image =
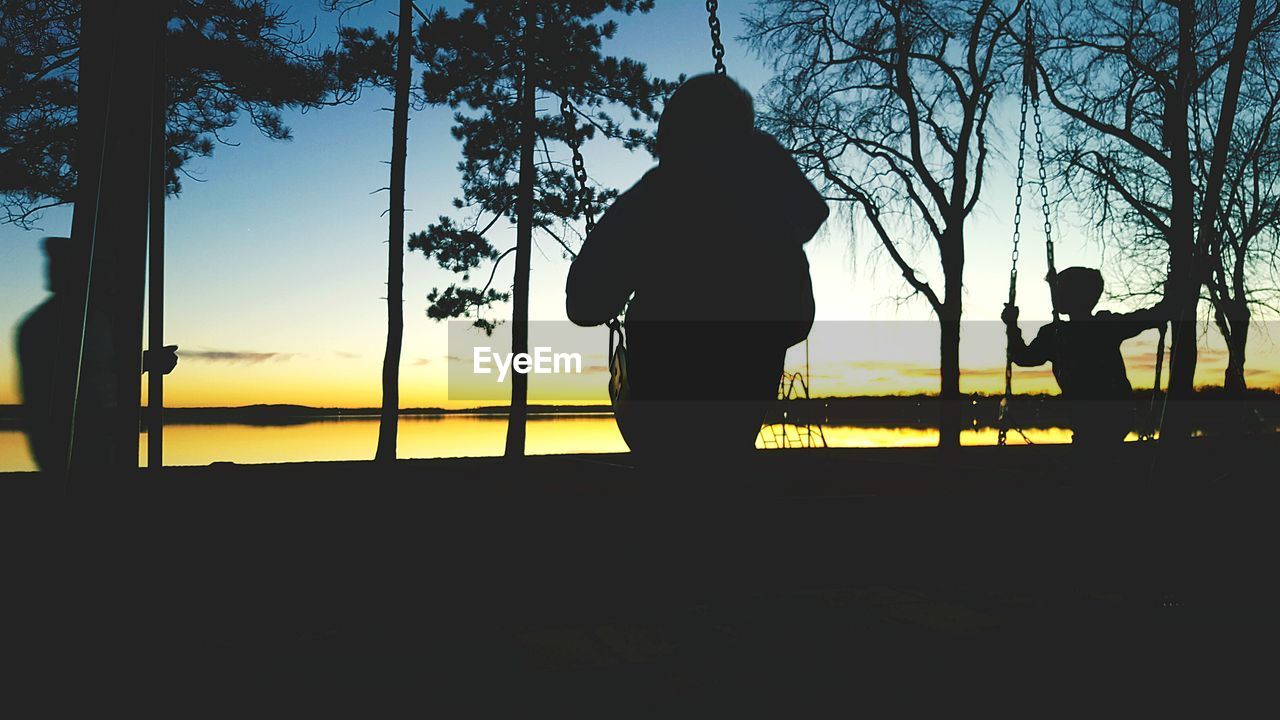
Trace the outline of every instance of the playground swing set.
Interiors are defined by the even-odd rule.
[[[1022,83],[1020,91],[1020,114],[1011,258],[1009,280],[1008,305],[1016,305],[1023,201],[1024,195],[1028,121],[1029,111],[1033,127],[1047,266],[1046,280],[1050,289],[1050,298],[1054,296],[1056,277],[1055,250],[1048,194],[1047,172],[1045,163],[1043,126],[1040,108],[1039,87],[1036,69],[1034,18],[1029,1],[1024,9],[1025,19]],[[1150,404],[1139,431],[1139,439],[1149,441],[1157,438],[1164,418],[1164,406],[1157,410],[1157,398],[1162,394],[1161,389],[1168,323],[1164,323],[1159,328],[1154,379]],[[999,404],[997,445],[1007,446],[1009,431],[1016,432],[1026,444],[1035,444],[1015,422],[1011,408],[1013,396],[1013,364],[1011,348],[1007,345],[1004,372],[1004,390]],[[1060,321],[1058,307],[1051,302],[1053,323]]]
[[[164,116],[164,37],[152,8],[131,8],[130,21],[95,12],[86,21],[93,31],[85,39],[85,52],[97,61],[86,65],[83,93],[85,137],[93,140],[90,156],[98,161],[83,171],[83,189],[77,203],[72,235],[90,238],[143,237],[147,243],[107,243],[92,255],[116,268],[130,268],[100,288],[96,282],[87,295],[85,308],[98,308],[119,320],[119,327],[137,328],[116,341],[122,346],[142,346],[143,266],[150,265],[149,346],[163,347],[164,187],[163,176]],[[1054,246],[1047,188],[1032,12],[1027,4],[1026,15],[1014,223],[1008,300],[1016,302],[1029,115],[1032,119],[1051,293],[1055,278]],[[806,339],[804,371],[782,375],[778,396],[786,408],[779,419],[763,426],[758,442],[767,448],[826,447],[822,425],[806,411],[810,408],[809,347]],[[595,215],[577,129],[576,111],[565,96],[560,109],[567,127],[578,196],[569,200],[580,205],[588,235],[594,227]],[[610,399],[616,409],[627,397],[625,328],[619,316],[609,321]],[[163,439],[163,377],[157,372],[149,378],[149,400],[146,415],[149,467],[160,467]],[[1164,408],[1158,410],[1167,326],[1161,326],[1149,414],[1140,434],[1144,441],[1158,437]],[[1012,362],[1006,351],[1005,384],[999,407],[999,445],[1006,445],[1010,429],[1030,441],[1014,421],[1011,405],[1013,394]],[[706,0],[715,74],[726,74],[717,0]],[[131,380],[120,387],[121,399],[138,398],[140,386],[136,364],[131,360],[118,374]],[[136,457],[137,435],[122,431],[119,440],[124,457]],[[116,83],[119,77],[153,78],[150,82]],[[76,397],[73,392],[70,424],[74,434]]]

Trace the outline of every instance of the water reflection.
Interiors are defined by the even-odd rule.
[[[376,417],[326,420],[287,425],[212,424],[176,424],[165,427],[165,463],[171,465],[205,465],[213,462],[262,463],[372,459],[378,430]],[[451,415],[439,417],[408,417],[401,419],[399,447],[402,458],[432,458],[501,455],[504,446],[506,418],[492,415]],[[530,417],[528,427],[529,454],[590,453],[626,452],[626,448],[609,414]],[[937,429],[915,428],[867,427],[839,425],[822,428],[829,447],[928,447],[938,444]],[[0,472],[35,470],[24,436],[15,429],[0,429]],[[1036,444],[1069,443],[1070,431],[1064,428],[1027,429],[1028,438]],[[997,434],[993,428],[964,431],[960,441],[965,445],[995,445]],[[146,460],[146,433],[141,438],[141,459]],[[1022,439],[1014,435],[1010,442],[1021,443]]]
[[[280,426],[222,424],[210,425],[174,425],[165,428],[165,463],[173,465],[200,465],[221,460],[243,463],[259,463],[372,459],[378,432],[377,418],[328,420]],[[440,417],[409,417],[401,419],[399,433],[399,456],[403,458],[433,458],[502,455],[507,427],[505,417],[486,415],[451,415]],[[572,415],[528,419],[528,446],[530,454],[602,452],[622,452],[626,449],[610,415]],[[145,454],[146,438],[144,433],[142,446]]]
[[[847,426],[828,426],[823,428],[823,434],[829,447],[932,447],[939,443],[939,431],[935,428],[874,428]],[[1049,428],[1030,428],[1025,430],[1025,438],[1035,444],[1071,443],[1071,431],[1066,428]],[[965,446],[996,445],[999,432],[994,428],[981,428],[962,431],[960,439],[961,444]],[[1010,440],[1011,444],[1023,444],[1023,436],[1012,434]],[[1136,435],[1131,435],[1129,439],[1136,439]]]
[[[30,452],[28,442],[24,434],[16,429],[0,428],[0,472],[11,471],[32,471],[37,468]]]

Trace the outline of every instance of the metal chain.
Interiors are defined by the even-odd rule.
[[[592,194],[589,187],[589,178],[585,169],[585,164],[581,149],[581,139],[577,134],[576,112],[566,96],[562,96],[562,100],[560,109],[568,131],[566,141],[572,151],[572,162],[573,174],[577,184],[577,190],[570,190],[570,205],[583,213],[585,225],[585,236],[589,236],[595,228],[594,210],[592,204]],[[615,345],[615,333],[618,346],[626,343],[620,318],[625,314],[625,305],[623,312],[616,317],[610,319],[606,324],[610,331],[609,342],[609,358],[612,363]]]
[[[706,0],[706,8],[709,14],[708,23],[710,30],[712,42],[712,55],[715,60],[715,73],[724,76],[727,72],[723,59],[726,52],[721,40],[721,23],[717,16],[718,0]]]
[[[1038,98],[1033,98],[1031,103],[1033,115],[1038,170],[1039,190],[1044,228],[1048,279],[1052,295],[1056,287],[1056,270],[1053,234],[1049,201],[1046,164],[1043,144],[1044,140],[1039,102]],[[1052,307],[1053,321],[1059,320],[1059,313],[1056,305]]]
[[[1024,86],[1021,93],[1021,112],[1020,116],[1015,199],[1015,210],[1013,220],[1013,228],[1010,277],[1008,297],[1008,305],[1016,304],[1016,297],[1020,248],[1022,211],[1025,179],[1025,153],[1026,147],[1027,113],[1029,98],[1028,88]],[[1005,383],[1004,395],[1000,401],[998,427],[998,445],[1002,446],[1006,445],[1009,428],[1009,406],[1012,395],[1012,356],[1007,345],[1004,378]]]
[[[1044,148],[1044,137],[1037,77],[1035,73],[1035,35],[1034,20],[1029,3],[1026,8],[1023,62],[1023,85],[1020,96],[1020,117],[1013,240],[1010,277],[1009,304],[1015,305],[1020,249],[1022,210],[1024,192],[1027,122],[1028,108],[1032,110],[1038,179],[1046,247],[1047,275],[1052,298],[1056,285],[1056,268]],[[1000,404],[998,445],[1006,445],[1011,422],[1009,407],[1012,396],[1012,358],[1006,346],[1005,392]],[[1051,311],[1054,322],[1059,321],[1059,313],[1055,305]],[[1029,438],[1018,428],[1013,428],[1029,443]]]
[[[1143,420],[1143,424],[1138,438],[1143,441],[1157,440],[1159,432],[1156,421],[1156,414],[1157,400],[1161,394],[1162,374],[1166,352],[1166,347],[1168,324],[1167,322],[1160,325],[1155,362],[1155,375],[1147,415]]]
[[[1021,99],[1021,119],[1019,127],[1019,136],[1016,175],[1015,210],[1013,220],[1013,227],[1009,297],[1008,301],[1012,306],[1016,301],[1016,292],[1018,273],[1018,263],[1020,256],[1021,225],[1025,178],[1025,159],[1027,120],[1028,94],[1024,88]]]
[[[1158,439],[1159,432],[1163,423],[1164,413],[1162,408],[1159,421],[1156,420],[1157,399],[1164,395],[1164,407],[1167,407],[1168,394],[1161,392],[1162,376],[1164,368],[1170,321],[1166,319],[1160,324],[1156,354],[1152,394],[1144,424],[1138,439],[1145,441]],[[1172,271],[1172,256],[1166,264],[1165,287],[1166,296],[1168,281]]]
[[[561,103],[561,111],[568,133],[566,141],[572,151],[572,171],[578,186],[576,190],[570,190],[570,205],[584,214],[586,234],[590,235],[595,225],[589,182],[581,149],[581,139],[577,133],[576,112],[565,95]]]

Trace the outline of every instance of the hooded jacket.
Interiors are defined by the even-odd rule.
[[[633,398],[688,399],[692,396],[731,397],[742,391],[755,399],[762,384],[732,377],[736,374],[768,377],[768,392],[774,392],[786,348],[806,338],[814,318],[814,303],[805,246],[830,214],[824,200],[787,153],[770,135],[754,130],[741,136],[718,139],[685,156],[666,157],[614,202],[585,241],[569,272],[565,304],[569,319],[582,327],[604,324],[626,310]],[[682,368],[699,368],[698,358],[724,358],[727,350],[734,357],[719,366],[734,365],[723,382],[709,383],[694,378],[683,384],[676,379]]]

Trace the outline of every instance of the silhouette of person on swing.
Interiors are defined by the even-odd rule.
[[[786,349],[806,338],[814,318],[814,303],[805,246],[830,213],[824,200],[787,153],[771,136],[755,129],[751,94],[724,75],[704,74],[689,79],[669,98],[659,123],[655,149],[660,163],[616,199],[590,234],[570,269],[566,292],[567,317],[581,327],[606,324],[625,310],[629,396],[625,415],[618,413],[619,426],[633,453],[643,460],[718,458],[751,452],[768,406],[776,399]]]
[[[1026,344],[1017,325],[1019,311],[1016,305],[1006,305],[1001,317],[1006,326],[1011,360],[1019,366],[1030,367],[1052,363],[1052,370],[1068,408],[1072,429],[1072,444],[1094,448],[1114,447],[1121,444],[1133,426],[1132,408],[1128,406],[1132,392],[1121,350],[1123,342],[1147,330],[1159,327],[1169,319],[1166,300],[1162,300],[1153,307],[1128,313],[1092,312],[1104,290],[1102,275],[1097,269],[1082,267],[1071,267],[1060,271],[1051,284],[1054,308],[1069,321],[1056,321],[1042,326],[1030,344]]]
[[[18,328],[16,340],[23,408],[22,425],[38,468],[45,473],[65,472],[70,451],[73,405],[78,429],[77,462],[91,468],[112,462],[111,436],[117,404],[110,322],[101,312],[85,318],[85,299],[90,273],[90,251],[86,242],[64,237],[48,237],[43,239],[49,297],[25,317]],[[168,375],[177,364],[177,346],[166,346],[162,353],[143,352],[143,372],[154,369]],[[84,348],[77,357],[82,335]]]

